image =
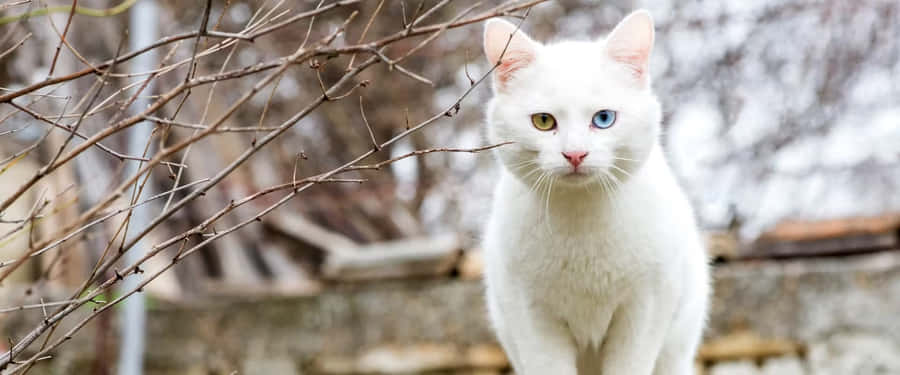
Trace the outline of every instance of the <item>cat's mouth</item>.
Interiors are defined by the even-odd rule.
[[[560,174],[560,181],[574,185],[581,185],[590,182],[594,177],[592,173],[585,168],[570,168]]]

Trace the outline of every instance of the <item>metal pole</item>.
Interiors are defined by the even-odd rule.
[[[147,317],[145,295],[141,293],[135,293],[124,301],[120,315],[121,333],[121,343],[118,367],[118,375],[141,375],[143,371],[143,362],[146,334],[146,323]],[[140,0],[130,10],[130,37],[129,42],[130,50],[135,50],[150,44],[158,38],[158,6],[154,0]],[[142,122],[130,129],[128,141],[128,154],[141,156],[152,133],[152,123]],[[135,209],[130,220],[127,236],[131,237],[142,231],[149,224],[151,206],[147,205]],[[134,71],[143,72],[152,70],[158,62],[155,49],[136,57],[132,65]],[[141,240],[123,256],[127,264],[132,264],[146,254],[147,248],[145,241]],[[153,91],[152,80],[130,109],[136,113],[147,107],[150,102],[147,98]],[[134,274],[123,279],[122,290],[126,291],[136,288],[141,281],[142,275]],[[140,165],[139,161],[128,161],[126,168],[126,176],[136,173]],[[144,197],[152,195],[152,181],[148,181],[140,195]],[[139,183],[135,183],[135,189],[139,188]],[[138,196],[138,201],[143,199]]]

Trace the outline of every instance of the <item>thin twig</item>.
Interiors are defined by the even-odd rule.
[[[368,170],[379,170],[385,166],[410,157],[419,156],[431,153],[439,152],[446,153],[476,153],[500,147],[514,143],[514,142],[509,141],[496,144],[472,148],[449,148],[445,147],[437,148],[432,148],[414,151],[392,158],[372,164],[356,165],[347,168],[343,171]]]
[[[360,94],[359,101],[359,105],[361,116],[366,127],[373,145],[375,151],[380,151],[381,148],[376,139],[373,130],[366,117],[364,108],[363,103],[363,98]]]
[[[9,54],[11,53],[25,43],[32,35],[33,34],[29,32],[27,35],[17,42],[11,47],[5,51],[1,53],[0,54],[0,60],[1,60]]]
[[[358,39],[357,44],[362,43],[366,36],[375,19],[384,5],[385,0],[380,0],[365,26],[359,38]],[[352,68],[354,62],[356,57],[355,53],[351,55],[350,60],[346,69],[348,70]]]
[[[67,21],[62,34],[60,37],[60,41],[57,45],[55,51],[47,77],[51,77],[53,75],[62,45],[65,40],[74,16],[77,6],[77,0],[73,0],[70,11],[68,16]],[[52,23],[52,19],[48,17],[48,22]]]

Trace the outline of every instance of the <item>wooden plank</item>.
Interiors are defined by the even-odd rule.
[[[803,345],[791,340],[771,338],[764,338],[755,332],[745,329],[741,329],[709,340],[702,345],[698,353],[698,358],[704,361],[722,361],[744,359],[752,359],[757,360],[767,357],[776,357],[788,355],[797,355],[803,352]]]
[[[813,256],[840,255],[878,251],[900,247],[900,214],[887,214],[879,216],[816,221],[786,221],[779,224],[772,230],[761,235],[757,240],[745,247],[740,254],[740,258],[775,258]]]
[[[801,241],[806,241],[847,237],[854,237],[864,235],[878,235],[895,232],[900,228],[900,214],[894,213],[870,217],[857,217],[838,219],[810,221],[787,220],[777,224],[775,228],[761,235],[759,240],[768,242]]]
[[[263,221],[266,226],[298,241],[305,243],[329,253],[342,253],[355,252],[358,246],[353,240],[338,233],[329,230],[309,220],[298,213],[277,211],[269,215],[267,219]]]
[[[326,355],[316,359],[313,363],[314,372],[332,375],[378,374],[395,374],[399,373],[408,374],[458,369],[501,370],[509,368],[509,362],[501,347],[495,344],[478,344],[465,348],[460,347],[452,343],[416,343],[418,344],[398,345],[387,344],[367,349],[358,355],[352,356],[330,356]]]
[[[827,256],[844,255],[877,251],[895,248],[899,246],[897,234],[892,233],[873,235],[862,235],[802,241],[770,242],[757,242],[752,245],[749,250],[742,254],[740,258],[781,258],[811,256]]]
[[[328,255],[322,269],[322,275],[327,279],[345,281],[358,281],[378,279],[445,275],[450,273],[455,266],[461,254],[459,238],[454,234],[440,236],[411,238],[402,240],[385,242],[362,246],[355,252],[335,252]]]

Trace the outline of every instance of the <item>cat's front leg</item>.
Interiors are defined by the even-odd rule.
[[[649,375],[653,372],[655,364],[663,345],[673,315],[674,305],[664,298],[647,293],[640,293],[622,305],[615,312],[601,350],[603,375]]]
[[[504,313],[502,327],[503,332],[498,332],[508,339],[503,341],[506,351],[515,350],[510,356],[513,361],[513,367],[518,375],[577,375],[576,360],[576,348],[572,337],[565,324],[556,318],[551,316],[532,304],[524,303],[520,300],[506,303],[501,308]],[[511,343],[515,347],[508,347]]]

